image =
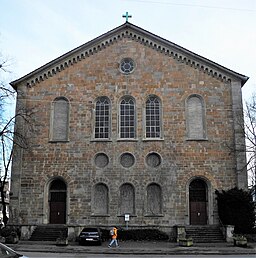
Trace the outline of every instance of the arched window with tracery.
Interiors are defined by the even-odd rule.
[[[69,129],[69,113],[70,105],[68,100],[64,97],[59,97],[54,100],[52,104],[51,121],[50,139],[53,141],[68,141]]]
[[[111,125],[110,118],[111,120],[110,108],[110,100],[106,97],[101,97],[97,99],[95,105],[95,119],[94,134],[94,138],[97,139],[109,139],[110,137],[111,129]]]
[[[127,97],[122,98],[120,102],[119,111],[119,137],[122,138],[128,139],[135,138],[136,136],[136,115],[135,102],[133,98],[129,96],[125,96]]]
[[[161,113],[161,103],[160,99],[156,96],[149,96],[146,102],[145,115],[145,128],[146,138],[161,138]]]

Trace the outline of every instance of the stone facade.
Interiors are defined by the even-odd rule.
[[[227,146],[234,146],[244,140],[236,124],[242,105],[241,88],[248,78],[230,70],[127,22],[121,26],[73,50],[20,79],[11,83],[18,93],[17,110],[22,106],[34,109],[33,131],[26,131],[26,125],[20,122],[17,128],[26,132],[30,142],[30,148],[26,150],[16,149],[13,161],[11,198],[12,222],[27,225],[62,223],[72,226],[91,225],[109,226],[114,224],[125,227],[124,214],[130,214],[129,227],[158,227],[165,230],[179,224],[198,224],[193,220],[194,212],[203,217],[199,224],[218,224],[218,215],[214,190],[226,189],[236,186],[247,187],[247,173],[241,169],[245,163],[245,154],[234,155]],[[135,123],[133,129],[134,137],[120,138],[121,100],[126,97],[133,102]],[[96,101],[104,96],[109,100],[108,127],[108,138],[95,138],[96,118]],[[160,114],[158,118],[160,132],[152,137],[146,137],[146,111],[147,101],[150,96],[158,100]],[[134,63],[133,71],[123,73],[120,64],[124,58],[130,58]],[[192,202],[203,205],[202,209],[193,211]],[[55,204],[51,207],[51,198],[55,198]],[[64,216],[59,221],[57,215]]]

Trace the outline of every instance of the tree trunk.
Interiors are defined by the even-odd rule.
[[[6,226],[8,221],[7,212],[6,210],[7,208],[5,200],[6,198],[4,190],[4,186],[6,182],[4,181],[2,181],[1,184],[2,184],[0,188],[1,201],[2,207],[3,218],[3,222],[4,226]]]

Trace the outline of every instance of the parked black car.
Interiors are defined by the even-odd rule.
[[[83,229],[79,235],[78,239],[79,243],[79,245],[92,244],[96,244],[101,245],[102,241],[102,235],[100,229],[95,227],[96,228],[91,228],[87,227]]]

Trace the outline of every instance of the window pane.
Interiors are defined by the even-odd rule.
[[[109,138],[110,126],[110,107],[109,100],[105,97],[101,97],[103,98],[98,99],[96,103],[95,114],[95,138]],[[97,132],[101,132],[100,134]]]
[[[161,137],[161,132],[160,113],[160,102],[158,98],[153,96],[149,97],[146,103],[146,137],[151,138],[156,138]],[[159,133],[154,133],[157,132]]]
[[[124,98],[120,103],[120,137],[123,138],[135,138],[135,104],[132,98]]]

